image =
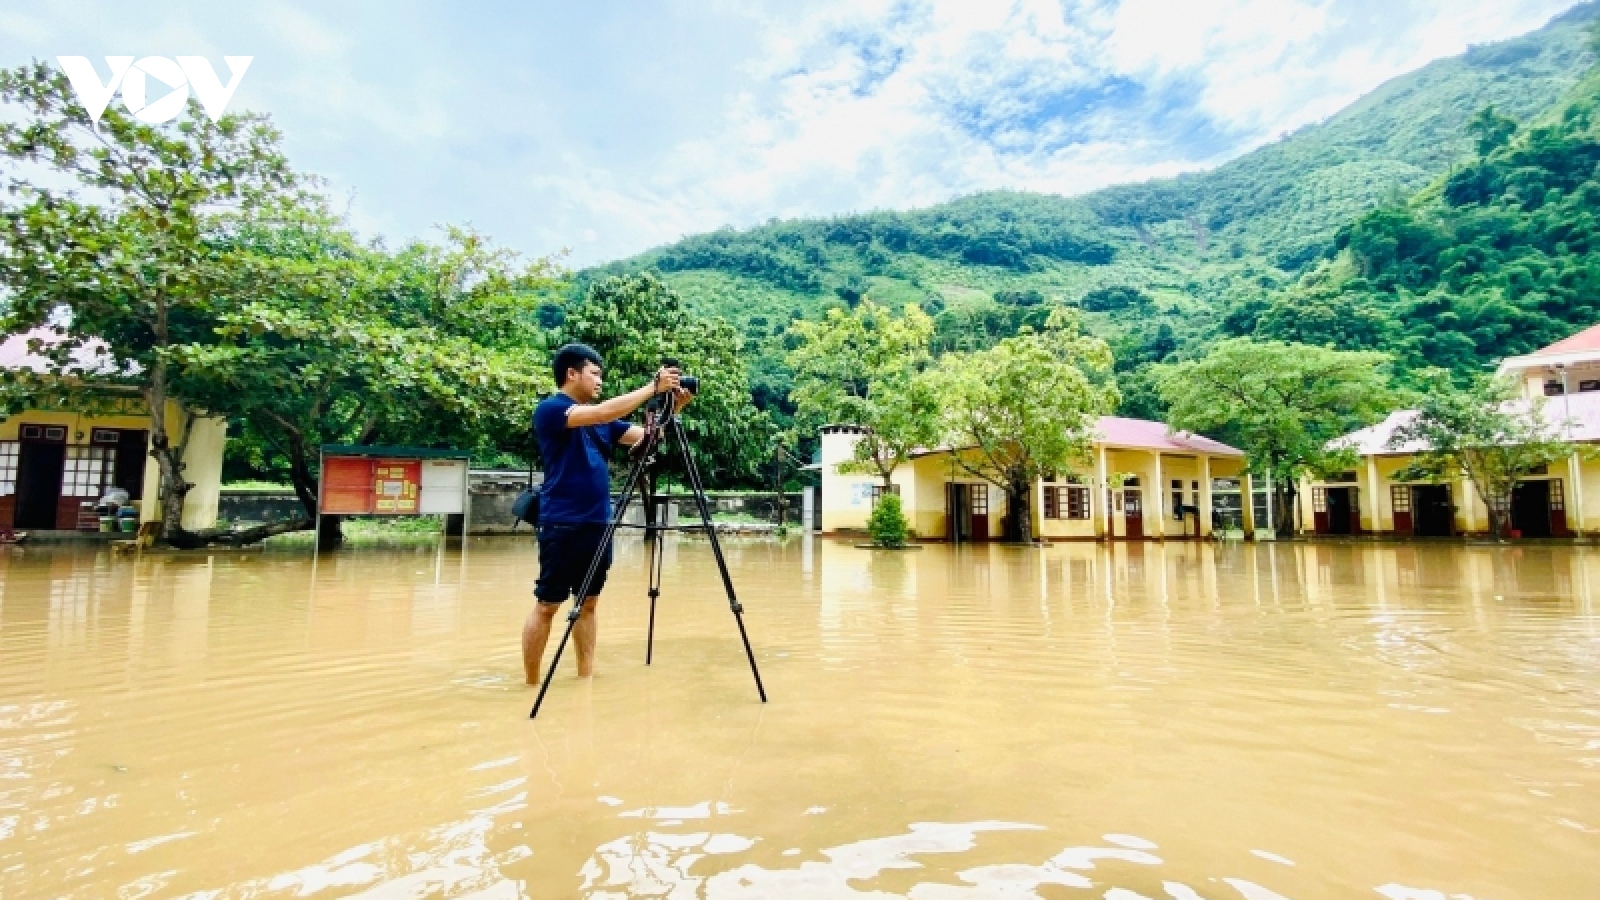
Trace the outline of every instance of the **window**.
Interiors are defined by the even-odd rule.
[[[1061,489],[1066,495],[1066,513],[1065,518],[1071,520],[1088,520],[1090,516],[1090,500],[1089,487],[1068,487]]]
[[[1358,482],[1358,477],[1356,471],[1346,471],[1329,476],[1326,481],[1330,483],[1346,483],[1353,484]]]
[[[101,446],[69,445],[66,450],[62,482],[62,497],[98,498],[103,495],[105,486],[110,480],[113,456],[109,449]]]
[[[1578,384],[1578,392],[1589,392],[1600,391],[1600,380],[1580,380]]]
[[[15,494],[16,482],[20,449],[20,443],[15,441],[0,442],[0,496],[7,496]]]
[[[970,497],[970,513],[974,515],[988,515],[988,486],[983,484],[969,485]]]
[[[882,484],[874,484],[871,488],[871,504],[875,507],[878,501],[886,490]],[[900,493],[900,485],[891,485],[888,491],[898,496]]]
[[[1044,519],[1061,519],[1060,498],[1061,488],[1047,485],[1043,488]]]
[[[1180,478],[1171,480],[1172,513],[1174,520],[1182,520],[1184,513],[1184,496],[1183,487],[1184,483]]]
[[[1544,392],[1545,396],[1560,396],[1564,394],[1563,386],[1561,382],[1556,380],[1547,380],[1544,384]]]
[[[91,443],[98,444],[111,444],[120,442],[121,432],[114,429],[108,429],[96,428],[92,430]]]
[[[1564,513],[1565,507],[1565,503],[1563,484],[1561,479],[1551,479],[1549,482],[1549,507],[1552,512],[1560,511]]]
[[[1411,513],[1411,489],[1409,485],[1391,485],[1391,500],[1393,513]]]

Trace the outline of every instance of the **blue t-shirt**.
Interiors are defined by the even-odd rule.
[[[533,417],[535,431],[544,463],[545,478],[541,489],[539,518],[541,523],[607,523],[611,516],[609,472],[607,462],[617,443],[630,426],[623,421],[573,428],[567,427],[567,413],[577,402],[563,392],[559,391],[537,404]]]

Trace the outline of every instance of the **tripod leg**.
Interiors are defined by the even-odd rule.
[[[675,433],[683,458],[684,466],[703,526],[710,541],[729,602],[730,608],[736,620],[741,639],[761,701],[767,703],[767,697],[742,617],[742,606],[737,599],[735,591],[711,517],[702,481],[696,465],[690,452],[687,436],[679,422],[671,421],[670,428]]]
[[[653,636],[657,602],[660,592],[665,523],[656,523],[656,527],[652,528],[647,545],[649,554],[647,563],[649,580],[648,595],[650,603],[647,636],[647,649],[646,664],[650,665],[653,660]]]
[[[568,616],[568,623],[539,691],[534,705],[530,713],[530,718],[536,718],[566,646],[585,605],[590,587],[598,570],[602,556],[606,551],[631,501],[634,488],[638,484],[647,463],[646,458],[642,457],[634,465],[625,481],[618,506],[603,533],[599,544],[583,579],[580,591]]]

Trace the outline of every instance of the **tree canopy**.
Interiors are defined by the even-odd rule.
[[[798,343],[787,359],[795,374],[793,392],[797,425],[811,430],[826,424],[854,424],[867,429],[855,446],[854,471],[865,471],[878,476],[885,487],[890,486],[892,473],[917,449],[937,443],[936,400],[918,376],[931,360],[929,345],[934,323],[917,306],[907,305],[899,316],[865,298],[854,310],[833,309],[819,322],[797,322],[791,329]]]
[[[1169,426],[1215,436],[1245,450],[1254,473],[1267,474],[1286,488],[1276,520],[1288,528],[1287,501],[1300,474],[1328,467],[1338,453],[1327,448],[1330,441],[1379,417],[1393,402],[1385,369],[1389,359],[1385,354],[1363,351],[1346,351],[1289,343],[1236,338],[1218,342],[1204,358],[1157,367],[1155,377],[1169,409]]]
[[[983,351],[945,354],[926,377],[939,404],[942,440],[956,450],[951,457],[956,466],[1007,491],[1013,536],[1026,542],[1033,539],[1032,498],[1034,484],[1042,475],[1088,469],[1097,418],[1114,410],[1119,396],[1110,376],[1112,357],[1106,342],[1082,334],[1075,318],[1057,313],[1042,331],[1026,330]]]
[[[1564,439],[1565,424],[1556,417],[1541,398],[1532,403],[1520,400],[1517,381],[1483,374],[1462,387],[1445,372],[1435,368],[1422,376],[1424,386],[1415,415],[1398,427],[1390,438],[1390,447],[1421,446],[1421,450],[1401,476],[1408,479],[1453,480],[1467,474],[1489,513],[1491,534],[1504,538],[1509,531],[1512,494],[1522,477],[1578,453],[1580,448]]]

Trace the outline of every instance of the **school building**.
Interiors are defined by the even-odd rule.
[[[159,469],[149,454],[150,417],[147,404],[138,388],[118,381],[98,347],[89,346],[74,354],[74,366],[86,373],[76,390],[61,393],[78,399],[27,409],[0,419],[0,527],[22,530],[99,530],[98,515],[85,512],[83,504],[98,501],[112,486],[127,490],[133,503],[139,507],[141,521],[159,520]],[[227,423],[220,419],[196,417],[192,423],[177,403],[167,403],[167,419],[174,441],[187,440],[185,479],[195,485],[185,497],[183,526],[190,529],[211,528],[216,522]],[[30,338],[49,343],[59,339],[48,329],[10,336],[0,343],[0,370],[47,372],[47,361],[29,350]]]
[[[1171,432],[1164,423],[1117,417],[1100,417],[1092,447],[1092,469],[1037,481],[1030,494],[1037,539],[1049,541],[1126,539],[1153,540],[1209,537],[1219,528],[1251,534],[1267,527],[1266,494],[1253,486],[1242,451],[1198,435]],[[1002,539],[1006,535],[1007,499],[1005,491],[963,470],[959,460],[975,455],[971,449],[939,448],[918,452],[892,475],[892,490],[899,495],[907,518],[918,539],[979,542]],[[850,462],[864,429],[851,425],[834,425],[820,429],[820,529],[824,534],[864,530],[873,505],[885,489],[877,476],[839,472],[839,464]]]
[[[1301,531],[1323,535],[1378,533],[1421,536],[1444,536],[1488,533],[1489,513],[1471,482],[1464,477],[1442,482],[1409,481],[1398,477],[1424,447],[1412,445],[1391,446],[1393,434],[1417,415],[1413,409],[1391,413],[1383,422],[1351,433],[1333,443],[1354,449],[1360,462],[1354,469],[1305,483],[1299,498],[1296,523]],[[1599,324],[1525,356],[1507,358],[1499,365],[1499,373],[1519,380],[1524,404],[1543,400],[1543,414],[1569,442],[1600,444],[1600,328]],[[1508,508],[1510,527],[1522,537],[1563,537],[1600,532],[1600,460],[1584,460],[1576,455],[1526,476],[1517,485]]]

